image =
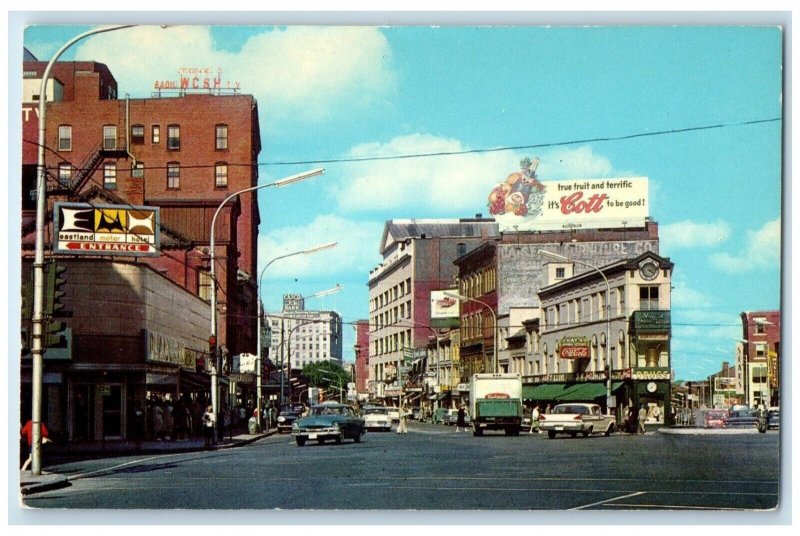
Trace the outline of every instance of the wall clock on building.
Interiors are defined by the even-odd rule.
[[[646,386],[646,388],[649,393],[653,393],[656,392],[657,388],[657,384],[654,382],[649,382]]]
[[[648,280],[652,280],[656,278],[658,274],[659,270],[658,266],[652,261],[647,261],[640,265],[639,271],[643,279]]]

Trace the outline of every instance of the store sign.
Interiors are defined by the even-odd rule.
[[[670,311],[635,311],[633,315],[634,326],[634,330],[637,335],[641,333],[669,333],[671,324]]]
[[[187,351],[183,340],[157,332],[148,330],[146,333],[146,357],[147,361],[165,363],[177,365],[189,369],[194,370],[196,366],[196,355],[192,350]]]
[[[177,69],[177,79],[157,80],[154,83],[154,89],[159,90],[185,90],[189,89],[196,90],[237,90],[241,89],[239,81],[233,81],[222,78],[223,69],[219,67],[215,69],[211,67],[182,67]]]
[[[459,317],[459,303],[458,299],[445,295],[445,291],[432,291],[430,297],[431,320],[444,319],[451,319]]]
[[[667,367],[659,367],[657,368],[636,368],[632,369],[632,379],[638,381],[661,380],[671,380],[671,370]]]
[[[81,255],[112,255],[159,256],[159,207],[142,207],[122,205],[93,205],[86,203],[72,203],[56,202],[54,206],[54,252]]]
[[[779,379],[778,356],[777,352],[770,350],[768,353],[768,380],[770,388],[775,389],[779,388],[780,384]]]
[[[569,337],[565,337],[560,340],[558,346],[558,354],[561,359],[590,359],[590,342],[587,337],[577,336],[571,336]]]
[[[603,228],[643,227],[649,214],[648,179],[644,177],[593,179],[576,179],[553,181],[540,181],[536,171],[539,163],[538,159],[525,158],[520,163],[520,170],[509,174],[505,180],[495,186],[488,196],[488,209],[499,224],[501,231],[509,230],[522,231],[559,230],[581,228],[594,229]]]

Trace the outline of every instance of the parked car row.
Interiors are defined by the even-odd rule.
[[[703,409],[698,411],[695,418],[695,425],[705,428],[728,428],[732,429],[743,428],[757,428],[765,433],[768,429],[779,429],[780,412],[778,407],[771,407],[762,413],[745,405],[735,405],[728,409],[715,408],[711,409]]]

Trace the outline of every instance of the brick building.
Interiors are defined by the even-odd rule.
[[[486,219],[478,215],[474,218],[443,220],[391,220],[386,222],[380,248],[384,261],[369,273],[369,391],[373,398],[397,400],[400,395],[404,362],[426,358],[429,339],[435,331],[431,326],[431,291],[449,288],[453,285],[457,272],[453,260],[499,233],[494,219]]]
[[[175,308],[176,297],[189,295],[208,309],[210,297],[210,263],[213,254],[218,285],[218,343],[226,348],[229,355],[256,352],[256,289],[253,277],[257,264],[258,207],[256,194],[239,195],[222,208],[215,227],[215,252],[210,251],[210,223],[218,206],[232,193],[258,184],[257,158],[261,148],[257,105],[253,96],[217,92],[160,94],[147,98],[120,98],[116,80],[107,66],[96,62],[57,62],[48,81],[45,141],[48,213],[45,244],[53,243],[53,202],[72,201],[89,205],[150,206],[159,209],[161,243],[158,256],[134,259],[133,264],[160,275],[167,283],[156,297],[133,293],[148,307],[182,312],[163,328],[166,339],[178,340],[191,330],[194,338],[185,355],[207,352],[210,329],[210,310],[203,344],[198,343],[195,318],[183,320],[184,309]],[[77,402],[67,380],[87,358],[97,370],[114,365],[122,375],[148,367],[145,346],[148,331],[159,331],[156,325],[139,330],[140,345],[125,346],[134,356],[127,356],[123,367],[112,358],[119,353],[114,337],[121,326],[112,322],[72,325],[74,317],[66,320],[76,342],[70,349],[72,365],[63,370],[64,392],[59,395],[67,409],[62,414],[71,415]],[[37,171],[38,105],[41,80],[46,64],[26,54],[23,64],[22,259],[33,257],[35,233],[35,187]],[[127,379],[144,385],[121,395],[120,408],[124,420],[126,399],[139,403],[144,393],[164,392],[179,396],[179,377],[195,372],[196,364],[187,359],[159,377],[152,374],[143,381]],[[69,256],[66,280],[80,272],[79,263],[131,263],[131,258]],[[227,381],[222,377],[222,405],[233,404],[237,396],[253,396],[243,392],[225,393]],[[192,390],[193,395],[206,391],[208,375],[202,372]],[[90,357],[80,354],[90,348],[79,343],[85,335],[105,342],[91,345]],[[78,292],[68,308],[78,317],[84,313]],[[111,437],[100,428],[93,432],[93,438]],[[102,382],[100,377],[80,380],[88,384]],[[75,428],[75,419],[65,423],[65,429]],[[50,364],[45,354],[45,374]],[[23,384],[27,364],[23,360]]]
[[[369,321],[365,319],[356,321],[353,326],[356,333],[356,341],[354,347],[355,362],[354,367],[355,374],[354,379],[356,386],[356,391],[359,397],[364,399],[368,398],[368,392],[369,370],[368,366],[369,360]]]
[[[737,376],[741,381],[738,386],[738,391],[743,397],[744,403],[754,407],[761,405],[768,406],[778,406],[780,401],[780,360],[781,318],[780,311],[749,311],[741,313],[743,339],[738,343],[737,356]]]

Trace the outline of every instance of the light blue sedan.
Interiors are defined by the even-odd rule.
[[[297,420],[292,424],[292,433],[298,446],[304,446],[307,440],[316,440],[320,445],[329,439],[333,439],[336,444],[341,444],[345,438],[352,438],[358,444],[365,432],[365,421],[357,416],[352,408],[348,405],[336,403],[323,403],[311,407],[309,415]]]

